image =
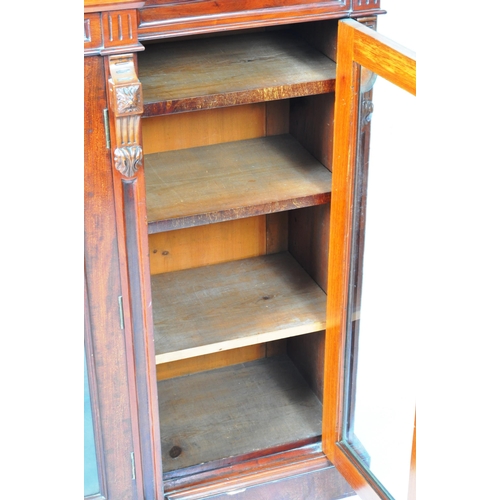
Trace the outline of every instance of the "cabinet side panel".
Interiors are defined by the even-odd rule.
[[[326,293],[328,274],[328,252],[329,244],[328,240],[330,219],[330,204],[325,204],[292,211],[289,214],[289,251],[311,276]]]
[[[119,298],[121,291],[111,167],[106,145],[103,117],[103,110],[106,104],[104,82],[104,69],[101,57],[86,57],[85,62],[85,156],[84,161],[85,179],[84,216],[85,242],[84,252],[85,260],[85,273],[88,289],[88,319],[95,369],[97,393],[91,394],[92,402],[98,409],[101,425],[105,474],[107,479],[106,490],[109,499],[137,499],[137,485],[133,478],[131,454],[134,450],[133,423],[130,409],[125,342],[123,332],[120,327]]]
[[[288,250],[288,219],[289,217],[288,212],[278,212],[266,215],[266,253],[269,254],[281,252]]]
[[[321,331],[305,335],[299,336],[288,339],[287,346],[287,353],[320,401],[323,401],[324,381],[323,382],[324,372],[324,360],[325,332]]]
[[[333,93],[317,95],[290,100],[290,133],[299,140],[304,147],[319,161],[327,168],[331,171],[333,162],[333,127],[334,97]]]
[[[297,33],[309,43],[315,47],[328,57],[334,61],[336,61],[337,46],[337,40],[338,20],[328,20],[309,23],[303,23],[293,26]]]
[[[328,235],[330,215],[330,204],[326,204],[293,211],[289,213],[289,251],[325,292],[327,285]],[[323,400],[324,382],[324,368],[325,336],[323,331],[289,339],[287,346],[287,352],[312,389],[321,401]]]

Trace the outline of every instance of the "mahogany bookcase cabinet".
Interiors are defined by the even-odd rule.
[[[373,28],[381,11],[379,0],[152,0],[140,1],[86,0],[84,17],[85,79],[85,347],[92,407],[99,488],[91,498],[120,499],[270,498],[331,499],[349,497],[354,491],[324,454],[321,439],[324,427],[325,378],[334,375],[324,374],[327,282],[334,137],[333,129],[338,19],[351,17]]]

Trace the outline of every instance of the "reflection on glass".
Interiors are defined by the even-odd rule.
[[[99,493],[99,486],[95,443],[94,436],[92,414],[88,378],[86,356],[84,356],[84,496],[91,495]]]
[[[373,89],[360,95],[359,129],[355,197],[355,217],[352,247],[353,268],[351,272],[349,304],[350,316],[347,347],[350,361],[347,374],[348,394],[345,411],[344,436],[354,454],[369,470],[376,481],[396,500],[407,499],[415,408],[415,373],[413,317],[415,313],[412,292],[411,272],[416,263],[408,260],[412,243],[411,219],[415,209],[422,202],[412,190],[412,176],[419,174],[412,162],[412,151],[415,146],[411,129],[415,114],[415,97],[407,93],[378,76]],[[363,152],[369,143],[370,147],[369,169]]]

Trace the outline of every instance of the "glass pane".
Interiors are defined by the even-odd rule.
[[[86,356],[84,356],[84,495],[86,496],[99,493],[99,482],[98,477],[96,452],[93,427],[93,423],[88,378]]]
[[[348,352],[351,360],[350,372],[348,376],[348,393],[344,434],[353,452],[369,470],[377,482],[396,500],[407,499],[415,408],[415,360],[413,356],[415,333],[412,328],[412,320],[416,313],[412,299],[412,273],[419,263],[410,260],[412,241],[411,219],[415,209],[423,202],[412,189],[412,179],[419,173],[412,161],[415,146],[411,129],[416,103],[415,97],[377,76],[372,90],[361,95],[357,174],[355,198],[355,217],[352,260],[354,264],[350,282],[350,308]],[[369,88],[374,81],[362,71],[362,85]],[[370,143],[369,165],[363,159],[363,150]]]

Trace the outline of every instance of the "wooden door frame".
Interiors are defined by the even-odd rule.
[[[353,229],[353,210],[358,128],[358,108],[361,66],[416,96],[416,54],[411,51],[352,19],[339,20],[334,131],[334,166],[332,178],[332,191],[329,266],[329,274],[327,294],[327,316],[325,374],[325,393],[323,423],[323,451],[344,476],[361,498],[368,500],[386,498],[385,494],[366,473],[350,451],[343,443],[342,429],[345,394],[345,371],[349,278],[351,266],[351,244]]]

